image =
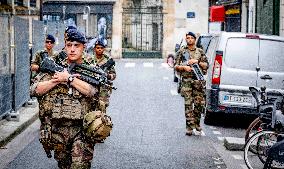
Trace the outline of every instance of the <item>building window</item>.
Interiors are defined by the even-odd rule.
[[[24,4],[23,0],[15,0],[14,3],[16,5],[20,6],[24,6]]]
[[[0,0],[0,5],[4,5],[7,4],[7,0]]]
[[[59,21],[60,20],[60,16],[58,15],[44,15],[43,18],[43,20],[47,21],[51,21],[51,22],[55,21]]]
[[[30,0],[30,6],[32,7],[36,7],[36,0]]]

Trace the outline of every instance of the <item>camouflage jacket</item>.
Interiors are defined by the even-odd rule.
[[[38,51],[37,51],[34,56],[34,58],[31,63],[31,64],[35,64],[40,65],[42,61],[42,56],[40,55],[44,52],[48,52],[47,51],[46,49]],[[50,50],[52,51],[47,54],[54,59],[58,54],[58,52],[54,50]]]
[[[185,47],[182,47],[178,52],[177,50],[176,62],[175,60],[175,65],[183,65],[184,60],[183,56],[185,52],[189,52],[191,58],[193,59],[197,59],[199,64],[200,63],[204,62],[208,65],[209,65],[207,58],[204,53],[202,49],[200,48],[195,48],[194,50],[190,50],[186,45]],[[182,78],[194,78],[195,76],[193,72],[193,71],[189,72],[182,72],[180,73]],[[207,69],[205,69],[200,66],[200,68],[205,76],[206,72],[207,73],[208,66],[205,68]]]
[[[96,56],[95,54],[93,57],[93,62],[94,60],[93,64],[96,65],[100,66],[106,63],[106,62],[111,58],[105,54],[103,54],[103,55],[99,60]],[[114,80],[116,77],[116,73],[115,68],[113,65],[110,69],[106,70],[106,72],[107,74],[112,76],[113,77],[109,80]]]
[[[111,88],[105,86],[101,86],[99,89],[99,96],[100,100],[107,100],[107,98],[109,98],[112,91]],[[110,58],[109,56],[108,58],[108,56],[104,54],[102,57],[103,58],[98,59],[95,55],[93,56],[94,62],[93,64],[96,65],[100,66],[106,63]],[[116,73],[115,68],[113,65],[110,69],[106,70],[106,73],[111,76],[111,79],[109,80],[113,81],[116,77]]]
[[[51,119],[55,119],[78,120],[82,120],[84,115],[92,109],[94,97],[88,97],[82,94],[76,89],[72,87],[72,95],[68,94],[69,88],[67,84],[59,84],[46,93],[42,95],[38,95],[35,90],[39,82],[47,81],[51,79],[53,74],[44,73],[40,73],[34,78],[32,86],[31,84],[30,90],[31,96],[37,97],[39,104],[39,117],[42,122],[47,116]],[[85,55],[83,57],[83,64],[89,65],[89,62],[91,62],[90,58]],[[65,59],[61,65],[68,66],[67,59]]]

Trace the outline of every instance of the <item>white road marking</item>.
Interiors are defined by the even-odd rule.
[[[240,155],[232,155],[233,158],[237,160],[242,160],[244,158]]]
[[[217,135],[221,135],[221,132],[217,131],[213,131],[213,134]]]
[[[214,130],[218,128],[211,126],[209,128]]]
[[[147,67],[154,67],[153,63],[151,62],[146,62],[142,64],[144,65],[142,66]]]
[[[223,141],[224,141],[224,137],[218,137],[217,136],[218,140]]]
[[[170,91],[171,93],[171,95],[178,95],[177,91],[175,90],[177,89],[174,89]]]
[[[129,63],[125,63],[125,67],[135,67],[135,63],[127,62]]]
[[[169,77],[163,77],[164,80],[169,80]]]

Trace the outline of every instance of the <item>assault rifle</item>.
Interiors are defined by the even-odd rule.
[[[60,66],[62,62],[62,61],[66,59],[67,57],[67,53],[63,50],[61,51],[60,51],[58,55],[57,55],[55,59],[55,63],[59,64]]]
[[[107,74],[105,70],[115,65],[115,62],[111,59],[110,59],[103,65],[101,67],[97,66],[89,66],[80,64],[72,63],[68,68],[68,72],[71,74],[80,74],[80,79],[88,83],[96,86],[100,86],[104,85],[116,90],[116,88],[112,86],[112,82],[111,81],[107,79]],[[51,73],[60,72],[64,71],[64,67],[55,63],[55,62],[52,58],[48,57],[44,57],[43,61],[41,63],[40,67],[40,71],[46,73]]]
[[[183,55],[183,65],[190,66],[191,66],[195,75],[198,81],[199,80],[205,80],[202,72],[198,64],[196,63],[195,63],[191,65],[188,64],[188,62],[191,58],[190,53],[186,51]]]

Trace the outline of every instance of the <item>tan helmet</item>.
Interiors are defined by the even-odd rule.
[[[106,115],[107,114],[100,112],[102,111],[91,111],[84,116],[84,118],[83,122],[84,132],[87,138],[88,139],[93,142],[99,142],[103,140],[110,135],[110,133],[112,129],[113,124],[112,124],[110,116]]]

